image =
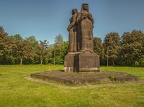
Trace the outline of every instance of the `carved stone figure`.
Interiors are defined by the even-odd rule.
[[[69,24],[67,29],[69,32],[69,52],[76,52],[77,50],[77,33],[76,20],[78,12],[77,9],[72,9],[72,17],[70,19],[70,24]]]
[[[67,55],[65,56],[64,67],[65,71],[67,72],[71,72],[76,71],[81,72],[86,71],[84,72],[96,71],[100,71],[100,69],[99,56],[95,53],[93,51],[93,25],[94,21],[91,13],[89,13],[89,8],[87,3],[83,3],[82,6],[81,11],[78,13],[77,9],[73,9],[72,12],[72,16],[70,19],[70,23],[67,28],[69,32],[69,51]]]
[[[77,18],[78,28],[78,36],[81,36],[81,49],[79,49],[83,52],[93,52],[93,25],[94,21],[92,16],[90,12],[89,14],[89,8],[87,3],[83,3],[82,5],[81,12],[80,11]]]

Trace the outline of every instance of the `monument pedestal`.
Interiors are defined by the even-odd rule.
[[[69,53],[65,56],[64,63],[64,68],[65,72],[71,72],[76,71],[76,67],[75,69],[76,64],[74,63],[76,63],[75,59],[76,61],[75,57],[78,55],[73,53]]]
[[[89,72],[91,71],[98,72],[100,71],[100,67],[99,56],[97,54],[93,53],[68,53],[65,57],[64,66],[65,72],[71,72],[75,71],[82,72]]]

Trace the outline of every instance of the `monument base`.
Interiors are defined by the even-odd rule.
[[[98,72],[100,71],[100,67],[99,56],[97,54],[93,53],[69,53],[65,56],[64,67],[65,72],[75,72],[73,71],[82,72],[89,72],[91,71]]]

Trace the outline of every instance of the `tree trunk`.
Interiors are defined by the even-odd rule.
[[[43,61],[41,58],[41,66],[43,62]]]
[[[55,55],[55,49],[54,52],[54,66],[55,64],[55,58],[56,60]]]
[[[114,59],[113,60],[113,66],[115,66]]]
[[[108,54],[107,56],[107,67],[108,65]]]
[[[108,61],[109,63],[108,58],[108,48],[106,52],[107,56],[107,67],[108,65]]]
[[[22,57],[20,60],[20,65],[22,65]]]

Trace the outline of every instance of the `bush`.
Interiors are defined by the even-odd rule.
[[[139,61],[139,66],[144,66],[144,58],[141,58]]]

